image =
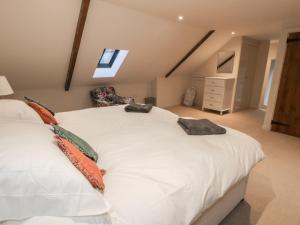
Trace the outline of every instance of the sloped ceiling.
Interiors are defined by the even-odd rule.
[[[254,35],[259,38],[276,37],[279,33],[281,22],[295,20],[299,17],[299,1],[291,0],[282,0],[274,1],[268,0],[260,1],[256,0],[252,1],[232,0],[228,1],[196,0],[105,0],[91,0],[91,3],[75,68],[71,87],[90,85],[109,82],[123,83],[132,82],[148,82],[158,76],[162,76],[175,65],[189,49],[202,38],[209,29],[216,28],[217,32],[182,66],[175,73],[185,75],[192,73],[203,62],[230,39],[230,31],[235,30],[240,34]],[[81,0],[0,0],[0,75],[6,75],[15,89],[63,87],[65,81]],[[92,76],[102,51],[105,47],[129,50],[129,54],[115,79],[93,79]],[[175,18],[182,13],[185,17],[184,22],[180,23]]]
[[[63,86],[64,81],[72,46],[72,38],[73,40],[80,6],[80,0],[1,0],[0,5],[0,74],[7,76],[14,89],[53,87]]]
[[[163,76],[208,30],[151,15],[98,0],[92,0],[90,7],[74,72],[73,81],[71,87],[97,84],[107,82],[147,82],[152,80],[157,76]],[[67,71],[81,0],[2,0],[0,10],[1,39],[0,44],[0,74],[6,75],[15,89],[44,88],[59,87],[63,88]],[[105,47],[112,48],[126,49],[130,52],[115,79],[93,79],[92,76],[102,51]]]
[[[151,81],[157,76],[162,76],[167,72],[193,45],[205,35],[207,29],[193,27],[188,25],[151,15],[145,13],[97,0],[93,0],[91,4],[85,27],[84,33],[73,80],[73,85],[89,85],[98,82],[92,78],[95,68],[104,48],[116,48],[129,50],[129,54],[117,75],[113,80],[116,82]],[[101,82],[110,81],[113,79],[101,79]]]
[[[300,0],[253,0],[249,1],[245,0],[165,0],[104,0],[104,1],[113,3],[145,12],[158,16],[169,19],[174,21],[180,15],[184,15],[184,22],[197,27],[213,27],[217,30],[221,29],[222,30],[235,31],[239,34],[261,39],[270,39],[277,38],[282,25],[300,21]]]

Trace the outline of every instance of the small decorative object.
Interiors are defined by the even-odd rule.
[[[189,106],[191,106],[195,103],[194,102],[196,95],[196,89],[193,87],[189,88],[188,88],[185,94],[183,102],[183,105],[191,107]]]
[[[13,94],[14,92],[5,76],[0,76],[0,96],[4,96]]]
[[[147,104],[153,104],[151,105],[156,106],[156,98],[154,97],[146,97],[144,100],[146,105]]]

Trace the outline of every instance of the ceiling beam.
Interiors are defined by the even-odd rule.
[[[90,3],[90,0],[82,0],[81,5],[81,7],[77,23],[77,25],[74,39],[73,44],[68,70],[65,85],[65,91],[69,91],[72,79],[78,53],[84,28],[87,15]]]
[[[216,31],[214,30],[210,30],[190,51],[171,69],[165,76],[165,78],[168,78],[175,70],[191,56],[205,41]]]

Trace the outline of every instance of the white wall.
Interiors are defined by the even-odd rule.
[[[191,77],[182,75],[183,76],[171,76],[168,78],[162,77],[158,77],[156,81],[157,105],[158,106],[164,108],[172,106],[181,104],[183,99],[184,94],[188,87],[190,87],[190,78]]]
[[[236,78],[236,83],[238,78],[240,79],[239,74],[241,75],[245,69],[249,70],[249,66],[251,63],[251,70],[247,76],[247,83],[249,91],[247,103],[247,106],[255,108],[258,108],[259,104],[260,96],[261,91],[264,77],[269,45],[269,41],[260,41],[252,39],[245,37],[237,37],[233,38],[221,48],[211,57],[204,63],[202,64],[200,68],[193,73],[193,77],[195,77],[193,83],[200,77],[215,76],[228,76]],[[234,64],[232,73],[218,73],[216,67],[217,69],[218,52],[222,52],[224,51],[234,51],[235,53]],[[251,47],[252,45],[253,50],[250,57],[248,55],[248,51],[246,47],[247,42]],[[236,84],[235,82],[233,94],[233,97],[237,95],[236,88]],[[232,107],[234,110],[234,101],[232,101]],[[204,90],[198,90],[199,93]],[[241,64],[241,60],[243,61]]]
[[[223,36],[229,36],[221,32],[213,35],[197,53],[183,65],[169,78],[165,81],[161,78],[157,90],[156,77],[161,77],[180,60],[204,35],[209,29],[193,26],[173,20],[163,18],[103,1],[97,0],[91,1],[71,86],[69,93],[63,91],[69,61],[80,8],[81,0],[2,0],[0,10],[0,29],[1,33],[0,50],[0,74],[7,77],[16,93],[15,97],[19,98],[25,94],[38,98],[54,106],[57,111],[81,108],[90,105],[89,97],[89,90],[98,85],[111,84],[121,87],[121,94],[127,96],[133,95],[141,102],[145,96],[155,96],[160,93],[158,97],[162,106],[179,104],[182,93],[186,86],[186,78],[181,78],[177,76],[185,76],[202,61],[211,54],[211,49],[224,41]],[[126,49],[130,52],[115,78],[105,79],[92,79],[96,65],[102,52],[105,47],[113,48]],[[162,89],[170,90],[170,88],[175,88],[172,95]]]
[[[236,77],[238,73],[239,61],[241,49],[242,39],[242,37],[235,37],[230,40],[223,46],[197,69],[197,70],[193,72],[193,76],[199,77],[214,76],[231,76]],[[217,68],[218,52],[220,52],[221,51],[233,51],[235,52],[234,65],[233,72],[229,74],[230,73],[219,73],[217,72]]]
[[[0,15],[0,31],[1,35],[0,42],[0,74],[7,76],[12,86],[16,90],[35,88],[44,88],[63,87],[68,67],[68,61],[70,57],[72,46],[72,41],[74,37],[78,15],[80,8],[80,0],[42,0],[28,0],[24,1],[16,0],[1,0]]]
[[[199,79],[200,78],[204,77],[219,76],[223,77],[224,76],[228,76],[232,77],[237,78],[239,70],[240,58],[241,54],[242,42],[242,37],[235,37],[230,40],[223,46],[205,62],[195,71],[193,73],[191,81],[192,84],[197,84],[201,82],[197,87],[197,94],[199,97],[203,96],[203,90],[204,86]],[[233,72],[231,73],[219,73],[217,72],[217,68],[218,52],[220,52],[221,51],[234,51],[235,53],[234,63],[233,68]],[[198,99],[197,98],[196,104],[201,107],[202,101]],[[233,91],[233,96],[235,95],[235,91]],[[235,84],[234,86],[234,90],[235,90]]]
[[[91,107],[92,103],[90,96],[90,91],[96,86],[80,86],[73,89],[66,93],[63,88],[49,88],[37,89],[17,90],[14,95],[8,97],[23,100],[23,96],[29,96],[47,105],[56,112],[68,111],[81,109]],[[151,87],[149,83],[131,83],[129,84],[114,84],[117,94],[123,96],[134,97],[137,102],[144,102],[144,98],[151,95]]]
[[[289,33],[295,32],[299,32],[300,30],[300,23],[298,26],[290,27],[283,27],[280,37],[279,41],[277,54],[276,61],[273,78],[270,92],[270,96],[265,116],[263,126],[264,129],[270,130],[271,128],[271,122],[273,118],[276,105],[277,97],[280,83],[281,75],[283,67],[285,57],[286,47],[287,47],[286,42]]]
[[[133,90],[138,89],[135,94],[137,99],[142,99],[147,95],[158,96],[158,102],[163,106],[179,104],[184,92],[189,85],[188,77],[201,64],[230,39],[230,33],[226,30],[219,29],[168,79],[161,78],[207,33],[208,28],[192,26],[185,22],[180,23],[175,19],[167,19],[151,14],[110,3],[106,1],[96,0],[91,1],[73,78],[70,92],[66,94],[63,90],[81,3],[81,0],[1,0],[0,15],[0,29],[1,33],[0,50],[0,74],[7,76],[18,97],[25,93],[32,93],[37,97],[46,98],[57,107],[59,111],[67,109],[76,109],[90,104],[85,100],[90,89],[95,86],[109,83],[125,87],[123,95],[131,95]],[[93,79],[92,76],[102,51],[105,47],[129,50],[129,54],[116,77],[112,79]],[[60,94],[61,99],[69,102],[57,103]],[[151,83],[157,76],[159,82]],[[70,101],[73,99],[82,99],[82,101]],[[140,90],[140,86],[144,86],[145,90]],[[141,84],[136,89],[136,84]]]
[[[1,33],[0,50],[0,74],[7,76],[15,92],[15,98],[20,98],[24,95],[29,95],[49,104],[57,111],[73,110],[90,106],[89,92],[93,87],[108,84],[114,85],[120,95],[135,97],[138,102],[142,102],[145,97],[156,96],[156,82],[152,82],[159,76],[163,76],[208,30],[200,28],[162,18],[99,0],[91,1],[73,78],[70,92],[64,92],[64,85],[80,8],[81,0],[29,0],[25,1],[17,0],[2,0],[0,10],[0,29]],[[129,54],[116,77],[111,79],[92,79],[93,74],[102,51],[105,47],[129,50]],[[177,104],[178,101],[173,102],[167,93],[166,100],[170,98],[170,104]]]
[[[265,74],[268,59],[268,55],[270,46],[270,41],[266,40],[268,41],[259,41],[258,46],[258,50],[256,60],[256,68],[253,80],[252,87],[251,98],[250,103],[250,107],[255,109],[259,108],[260,104],[259,104],[262,91],[263,91],[263,85]]]
[[[156,94],[158,106],[163,107],[167,107],[181,104],[186,90],[188,88],[193,86],[197,88],[203,86],[199,78],[205,75],[202,74],[211,74],[211,76],[215,76],[216,70],[215,72],[217,58],[215,52],[221,48],[225,50],[231,50],[236,51],[237,58],[239,58],[240,50],[239,46],[241,42],[241,37],[234,38],[230,41],[230,35],[221,31],[216,31],[202,46],[193,53],[188,60],[183,63],[173,74],[167,78],[162,77],[164,76],[157,77],[156,82]],[[195,100],[196,105],[198,105],[202,102],[201,97],[201,91],[198,90],[197,96]],[[236,60],[235,63],[234,73],[238,74],[237,73],[238,60]],[[207,67],[203,69],[201,65],[207,65]],[[217,74],[221,76],[224,75],[228,76],[228,74]],[[164,72],[168,72],[167,70]]]
[[[161,18],[156,16],[99,0],[92,0],[90,5],[75,68],[71,89],[80,86],[92,86],[104,83],[126,83],[130,82],[137,83],[149,82],[158,76],[162,76],[185,54],[199,41],[208,30],[205,28],[193,27],[188,24]],[[1,33],[0,50],[0,73],[7,76],[16,90],[35,88],[58,88],[64,85],[80,8],[81,0],[28,0],[24,1],[18,0],[1,0],[0,15],[0,27]],[[115,48],[129,50],[129,53],[116,77],[112,79],[92,79],[95,69],[104,48]]]

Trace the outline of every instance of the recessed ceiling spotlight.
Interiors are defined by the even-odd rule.
[[[231,34],[234,35],[237,33],[233,31],[232,30]]]
[[[183,21],[184,17],[182,16],[178,16],[178,20],[181,21]]]

